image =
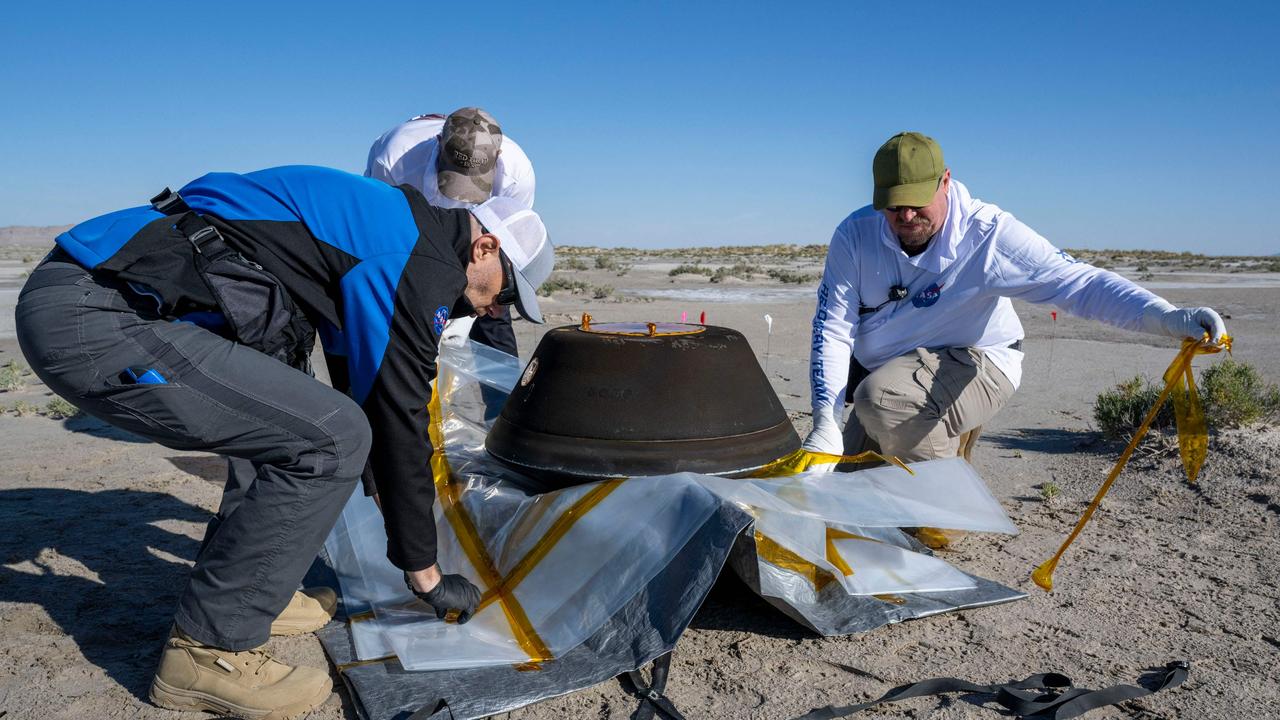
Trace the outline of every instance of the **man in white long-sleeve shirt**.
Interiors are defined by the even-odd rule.
[[[918,133],[901,133],[888,140],[875,155],[873,204],[851,214],[837,227],[828,254],[813,323],[811,370],[813,430],[803,443],[806,449],[834,454],[859,452],[864,435],[883,452],[911,462],[957,455],[961,435],[987,422],[1008,400],[1021,381],[1023,330],[1009,298],[1056,305],[1064,311],[1119,327],[1179,338],[1208,336],[1217,342],[1226,332],[1220,316],[1210,308],[1180,309],[1120,276],[1076,260],[1000,208],[971,197],[966,187],[951,177],[936,141]],[[869,372],[852,393],[853,414],[843,435],[840,424],[853,359]]]
[[[456,110],[448,116],[433,114],[417,116],[388,130],[375,140],[369,151],[365,175],[393,185],[407,184],[422,192],[430,204],[438,207],[471,209],[493,197],[511,197],[532,210],[536,184],[532,164],[520,146],[504,134],[494,117],[481,108],[467,107]],[[470,338],[511,355],[518,355],[509,311],[505,307],[498,317],[480,316],[470,330]]]

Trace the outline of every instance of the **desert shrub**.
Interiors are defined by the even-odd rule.
[[[1261,421],[1268,421],[1280,416],[1280,387],[1265,382],[1255,368],[1248,363],[1227,359],[1208,367],[1201,372],[1197,385],[1207,424],[1214,429],[1238,427]],[[1112,439],[1127,439],[1139,426],[1159,396],[1162,386],[1155,385],[1147,378],[1137,376],[1098,395],[1094,405],[1094,420],[1103,434]],[[1165,401],[1152,424],[1152,428],[1163,429],[1173,428],[1175,423],[1171,401]]]
[[[613,295],[614,288],[610,286],[594,286],[591,290],[593,299],[604,299]]]
[[[15,404],[9,408],[16,416],[21,417],[31,415],[36,413],[38,409],[35,405],[29,402],[20,400],[14,403]]]
[[[767,272],[768,276],[779,281],[784,283],[803,284],[816,281],[819,276],[812,274],[795,272],[779,269],[769,269]]]
[[[1252,365],[1229,358],[1221,362],[1207,367],[1201,374],[1198,386],[1200,391],[1207,419],[1210,425],[1218,428],[1237,427],[1262,420],[1274,419],[1280,411],[1280,389],[1274,384],[1266,383]]]
[[[696,264],[681,264],[669,271],[668,276],[673,277],[684,274],[693,274],[702,275],[710,277],[716,272],[710,268]]]
[[[10,359],[7,363],[0,367],[0,391],[11,391],[20,390],[26,386],[25,376],[27,372],[26,368],[15,360]]]
[[[760,269],[756,266],[743,263],[737,263],[731,266],[722,266],[716,269],[711,275],[710,282],[715,283],[722,282],[726,277],[748,278],[752,275],[761,273]]]
[[[1140,425],[1159,395],[1162,388],[1153,386],[1147,377],[1135,377],[1099,394],[1094,402],[1094,419],[1101,432],[1109,439],[1128,439]],[[1160,410],[1152,424],[1152,428],[1170,428],[1175,424],[1171,403],[1166,403]]]
[[[587,264],[581,259],[573,256],[559,259],[556,264],[556,270],[563,270],[584,271],[588,269]]]
[[[1039,486],[1039,494],[1043,501],[1050,502],[1056,497],[1061,494],[1061,489],[1054,481],[1046,481]]]
[[[63,398],[57,397],[48,402],[43,409],[42,414],[52,419],[62,419],[75,417],[81,413],[80,409],[75,406]]]
[[[561,277],[553,277],[549,279],[538,289],[537,294],[544,296],[551,296],[555,291],[567,290],[576,294],[588,291],[591,287],[586,283],[579,280],[573,280]]]
[[[630,264],[621,262],[612,255],[606,255],[603,254],[595,256],[595,269],[611,271],[620,277],[626,275],[631,268]]]

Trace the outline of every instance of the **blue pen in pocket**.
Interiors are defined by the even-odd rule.
[[[120,377],[123,382],[134,384],[168,384],[168,381],[159,373],[154,369],[135,367],[130,367],[121,372]]]

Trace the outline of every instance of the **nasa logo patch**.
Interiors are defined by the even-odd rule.
[[[435,310],[433,320],[433,328],[437,336],[442,333],[449,318],[449,309],[445,306],[440,306]]]
[[[939,299],[941,290],[944,285],[935,283],[920,291],[911,301],[913,306],[919,308],[929,307],[935,304]]]

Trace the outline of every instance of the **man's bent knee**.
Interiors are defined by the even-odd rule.
[[[320,423],[332,440],[332,446],[316,448],[324,456],[322,466],[326,474],[339,478],[355,478],[361,476],[372,444],[372,432],[367,418],[361,409],[352,401],[341,405],[339,409]]]

